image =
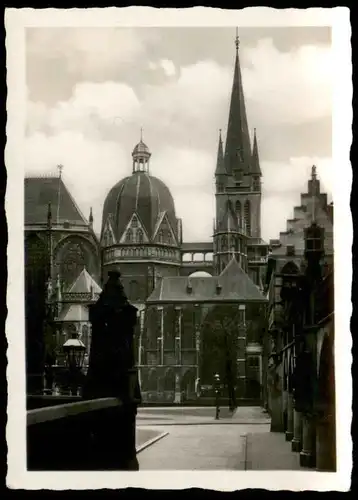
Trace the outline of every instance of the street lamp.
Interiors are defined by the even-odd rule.
[[[71,388],[71,392],[77,394],[77,386],[78,376],[81,371],[83,365],[86,349],[85,345],[80,339],[78,333],[73,332],[71,338],[67,340],[63,346],[63,350],[66,354],[69,371]]]
[[[217,372],[214,376],[214,382],[215,400],[215,404],[216,408],[215,419],[217,420],[219,419],[220,409],[219,405],[220,385],[220,377],[218,373]]]

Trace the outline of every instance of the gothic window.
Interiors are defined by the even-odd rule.
[[[241,224],[241,218],[242,216],[241,211],[242,213],[241,207],[241,203],[238,199],[235,204],[235,210],[240,226]]]
[[[133,280],[129,282],[129,292],[130,300],[134,300],[133,301],[139,300],[139,285],[137,281]]]
[[[163,235],[164,237],[163,232],[163,230],[160,230],[158,234],[158,241],[159,243],[163,243]]]
[[[227,237],[225,236],[223,236],[221,240],[221,249],[222,251],[226,251],[228,247]]]
[[[222,182],[219,182],[218,185],[218,192],[221,193],[224,191],[224,186]]]
[[[250,237],[251,233],[251,209],[250,202],[248,199],[245,203],[244,210],[244,217],[246,228],[247,233]]]
[[[172,244],[172,235],[170,229],[167,234],[167,238],[168,244]]]
[[[132,230],[130,229],[128,229],[126,235],[126,241],[127,243],[131,243],[133,238],[132,237]]]
[[[86,262],[85,255],[84,251],[82,247],[79,243],[70,243],[65,250],[64,255],[60,264],[60,274],[67,286],[73,283],[73,282],[78,276],[82,271],[85,266]]]
[[[138,221],[136,217],[133,217],[132,222],[132,226],[133,228],[137,228],[138,226]]]
[[[140,244],[144,243],[143,242],[143,233],[142,229],[138,228],[140,229],[137,229],[137,242]]]

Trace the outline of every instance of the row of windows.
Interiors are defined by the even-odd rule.
[[[171,249],[161,248],[143,247],[141,248],[128,248],[114,249],[107,251],[106,256],[106,260],[112,260],[116,258],[128,257],[141,258],[155,257],[158,258],[166,258],[172,260],[179,260],[179,254],[177,250]]]

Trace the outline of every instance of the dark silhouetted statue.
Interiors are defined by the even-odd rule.
[[[94,425],[93,439],[98,461],[102,463],[101,469],[107,469],[138,470],[135,446],[135,418],[137,410],[137,406],[140,402],[140,391],[135,363],[134,350],[134,331],[137,320],[137,309],[129,303],[120,280],[120,273],[116,271],[108,272],[109,277],[97,302],[90,306],[89,316],[92,326],[92,338],[88,370],[83,391],[84,399],[104,398],[113,397],[118,398],[121,403],[120,413],[109,412],[108,425],[102,421],[101,425]]]

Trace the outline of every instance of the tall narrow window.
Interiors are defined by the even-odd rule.
[[[158,234],[158,241],[159,243],[163,243],[163,232],[161,229]]]
[[[235,210],[237,218],[239,222],[240,227],[241,225],[241,220],[242,214],[241,203],[238,199],[235,204]]]
[[[137,229],[137,242],[140,244],[144,243],[143,242],[143,233],[142,229],[138,228],[140,229]]]
[[[244,217],[247,233],[250,237],[251,233],[251,209],[250,202],[248,199],[245,203],[244,210]]]
[[[227,237],[225,236],[223,236],[221,242],[221,249],[222,251],[226,251],[228,247]]]
[[[126,241],[127,243],[131,243],[133,239],[132,236],[132,230],[130,229],[128,229],[126,235]]]
[[[138,300],[139,298],[139,285],[137,281],[133,280],[132,280],[129,285],[129,291],[130,299],[134,301]]]
[[[137,228],[138,226],[138,221],[136,217],[133,217],[132,222],[132,226],[133,228]]]

